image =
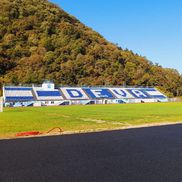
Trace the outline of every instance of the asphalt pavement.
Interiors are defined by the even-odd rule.
[[[58,136],[38,138],[21,139],[11,140],[0,140],[0,182],[182,182],[182,125],[172,125],[170,126],[165,126],[146,128],[134,129],[115,131],[95,133]]]

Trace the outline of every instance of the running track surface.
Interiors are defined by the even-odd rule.
[[[28,139],[6,140],[0,140],[0,182],[182,182],[182,125],[171,125],[173,126],[168,126],[145,128],[106,132],[87,134],[70,135]]]

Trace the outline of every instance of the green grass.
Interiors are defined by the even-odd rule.
[[[182,122],[182,103],[154,103],[152,104],[136,104],[114,105],[102,105],[80,106],[53,107],[25,108],[5,108],[3,113],[0,113],[0,137],[10,136],[14,136],[17,132],[30,131],[38,131],[45,132],[54,127],[61,127],[65,131],[101,130],[110,129],[114,129],[123,127],[147,124],[160,123],[167,122]]]

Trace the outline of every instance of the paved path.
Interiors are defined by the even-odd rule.
[[[182,125],[175,125],[171,126],[166,126],[147,128],[108,132],[88,134],[49,137],[30,139],[6,140],[0,142],[0,182],[182,182]]]

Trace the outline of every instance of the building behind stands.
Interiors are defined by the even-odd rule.
[[[32,85],[31,87],[21,86],[3,86],[3,93],[4,105],[5,107],[38,106],[53,106],[70,105],[74,105],[78,104],[78,105],[101,104],[111,104],[134,103],[157,102],[167,102],[168,98],[165,95],[155,88],[133,88],[111,87],[55,87],[54,83],[49,81],[45,81],[41,86],[36,86]]]

